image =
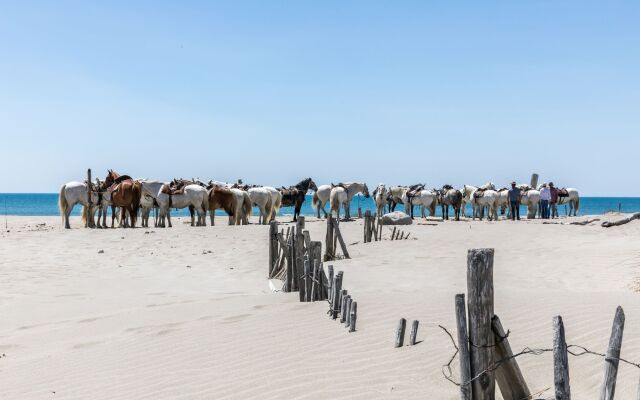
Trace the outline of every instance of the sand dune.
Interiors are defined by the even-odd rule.
[[[640,221],[620,227],[549,225],[536,222],[452,222],[407,227],[412,240],[363,244],[361,221],[340,224],[347,243],[353,259],[334,261],[335,269],[345,271],[344,285],[359,303],[358,331],[350,334],[326,315],[327,303],[298,303],[297,294],[273,293],[267,283],[267,226],[193,228],[178,222],[173,229],[62,230],[58,217],[9,217],[9,231],[0,234],[0,350],[0,398],[5,399],[390,399],[458,399],[458,388],[443,378],[440,370],[454,349],[437,324],[454,329],[454,295],[466,289],[466,249],[474,247],[495,247],[495,305],[515,351],[525,346],[549,348],[552,342],[552,316],[563,315],[568,342],[605,351],[616,305],[623,305],[627,317],[622,357],[640,361],[640,304],[636,290],[640,285]],[[570,358],[571,387],[574,398],[593,398],[598,394],[604,360],[587,355]],[[553,367],[550,353],[523,357],[518,360],[532,392],[553,387]],[[393,349],[394,330],[399,318],[420,319],[419,345]],[[621,363],[616,398],[630,398],[635,394],[640,370]],[[312,238],[324,238],[325,223],[307,219]],[[541,397],[553,396],[548,390]]]

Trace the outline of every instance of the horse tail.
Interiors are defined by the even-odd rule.
[[[269,196],[266,203],[264,208],[265,210],[265,214],[263,217],[263,223],[269,222],[271,221],[271,217],[277,213],[277,210],[275,209],[275,205],[277,202],[277,200],[275,204],[271,196],[270,194]]]
[[[207,211],[209,207],[209,199],[208,192],[205,191],[203,195],[202,204],[203,211],[206,217],[206,215]]]
[[[88,217],[88,207],[87,207],[83,205],[82,210],[82,224],[86,226]]]
[[[314,192],[312,199],[312,207],[313,209],[317,209],[319,205],[319,198],[317,192],[318,191]]]
[[[580,199],[579,194],[575,200],[574,212],[576,215],[579,209],[580,203]]]
[[[131,217],[132,221],[131,222],[131,227],[135,227],[136,219],[139,211],[140,205],[140,201],[142,193],[141,189],[141,185],[139,182],[135,182],[132,186],[132,192],[133,196],[132,203],[132,208],[133,214]]]
[[[242,212],[243,210],[244,217],[248,222],[248,218],[251,216],[252,212],[252,203],[247,193],[243,197]]]
[[[334,211],[338,211],[340,206],[338,198],[338,193],[337,189],[336,191],[332,191],[330,195],[330,208],[332,212]]]
[[[68,208],[68,204],[65,193],[66,188],[66,184],[65,184],[60,188],[59,195],[59,199],[58,204],[63,224],[64,224],[65,220],[65,216]]]
[[[275,215],[277,213],[281,207],[282,203],[282,194],[279,192],[278,191],[275,200],[272,204],[272,209]]]

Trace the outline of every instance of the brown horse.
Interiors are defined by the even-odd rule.
[[[141,192],[141,186],[140,182],[134,180],[130,177],[126,175],[122,176],[113,170],[108,170],[107,177],[102,185],[102,189],[107,190],[111,195],[111,202],[113,206],[123,208],[123,215],[128,211],[131,227],[135,227],[136,219],[140,204]]]
[[[215,210],[223,208],[231,220],[234,216],[236,209],[237,198],[231,190],[224,187],[212,185],[208,190],[208,209],[210,212],[211,225],[214,226],[214,220]]]

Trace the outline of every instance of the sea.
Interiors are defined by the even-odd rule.
[[[59,216],[58,205],[58,193],[0,193],[0,215],[17,216]],[[603,214],[611,211],[628,213],[633,212],[640,212],[640,197],[581,197],[578,215],[594,215]],[[375,211],[375,206],[372,198],[366,198],[361,195],[356,195],[352,201],[351,206],[351,215],[356,216],[359,207],[363,213],[367,210]],[[312,195],[307,195],[301,211],[302,215],[315,216],[317,211],[311,207]],[[278,214],[284,216],[293,215],[293,207],[283,207]],[[170,211],[173,216],[188,216],[188,209]],[[568,206],[561,205],[559,209],[560,216],[568,214]],[[72,215],[80,215],[81,208],[78,204],[73,210]],[[441,214],[440,207],[437,207],[436,216]],[[395,210],[404,211],[401,204]],[[471,208],[467,206],[467,215],[471,214]],[[521,214],[526,216],[526,211],[523,206]],[[216,214],[224,215],[224,211],[220,210]],[[328,212],[328,203],[325,208]],[[258,213],[256,208],[254,214]]]

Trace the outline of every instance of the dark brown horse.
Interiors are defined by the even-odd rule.
[[[214,226],[214,220],[215,210],[219,209],[223,209],[227,214],[231,220],[235,216],[237,199],[234,193],[229,188],[213,185],[208,188],[208,209],[210,212],[211,225]]]
[[[455,189],[450,185],[444,185],[442,189],[438,190],[434,189],[438,203],[440,203],[442,208],[442,213],[444,221],[449,219],[449,204],[454,208],[455,216],[455,220],[459,221],[460,214],[462,205],[462,194],[459,190]]]
[[[121,175],[112,170],[108,170],[108,173],[102,185],[102,189],[108,191],[111,195],[111,203],[113,207],[121,207],[123,210],[123,216],[128,211],[131,227],[135,227],[136,219],[140,204],[141,192],[141,186],[140,182],[134,180],[130,177],[126,175]]]
[[[301,208],[304,202],[309,189],[317,191],[317,187],[311,178],[307,178],[295,185],[288,188],[289,189],[283,188],[279,189],[282,195],[282,207],[295,207],[293,221],[297,221],[297,218],[300,214]]]

